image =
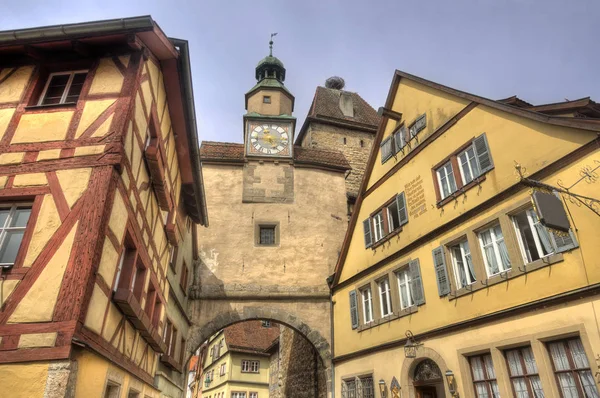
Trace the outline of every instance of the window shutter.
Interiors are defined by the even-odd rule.
[[[448,276],[444,253],[442,246],[433,249],[433,257],[436,276],[439,294],[441,297],[450,293],[450,284]]]
[[[426,127],[426,114],[422,114],[415,122],[415,128],[418,133]]]
[[[383,163],[391,157],[393,152],[393,143],[391,140],[393,139],[393,135],[391,135],[380,144],[381,156],[381,162]]]
[[[348,389],[346,384],[343,380],[342,382],[341,391],[342,398],[348,398]]]
[[[560,235],[554,232],[551,232],[551,235],[554,242],[554,246],[556,247],[556,253],[560,253],[571,249],[577,247],[576,239],[572,231],[573,230],[569,230],[568,234]]]
[[[419,259],[414,259],[409,262],[409,271],[411,278],[411,284],[410,286],[411,292],[415,305],[420,305],[425,303],[425,300],[421,276]]]
[[[478,161],[480,170],[480,174],[482,174],[494,167],[490,152],[489,147],[485,133],[474,139],[474,148]]]
[[[400,226],[401,226],[407,223],[408,221],[406,205],[405,194],[403,191],[402,193],[398,194],[396,198],[397,207]]]
[[[367,248],[371,247],[372,243],[372,238],[371,221],[369,217],[368,219],[364,220],[363,223],[364,233],[365,247]]]
[[[356,290],[352,290],[349,294],[351,319],[352,329],[354,329],[358,328],[359,324],[358,306],[357,299],[357,295]]]

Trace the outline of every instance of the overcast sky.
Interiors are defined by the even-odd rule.
[[[0,12],[0,30],[152,14],[167,36],[189,40],[200,140],[242,142],[242,116],[244,112],[244,94],[255,84],[254,71],[257,62],[268,53],[269,33],[278,32],[273,53],[283,61],[287,70],[286,85],[296,97],[295,115],[298,119],[298,129],[305,118],[317,85],[323,85],[326,78],[336,74],[346,79],[346,89],[357,92],[375,108],[381,106],[385,100],[394,70],[399,69],[456,88],[493,99],[515,95],[534,104],[570,100],[588,96],[600,102],[600,43],[600,0],[462,0],[410,1],[301,0],[289,1],[235,0],[195,1],[189,0],[149,1],[127,0],[60,0],[44,1],[18,0]]]

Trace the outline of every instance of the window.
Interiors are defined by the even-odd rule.
[[[120,385],[117,384],[112,382],[109,382],[106,386],[105,392],[104,394],[104,398],[119,398],[120,394]]]
[[[444,199],[457,190],[457,188],[452,166],[451,162],[449,161],[439,168],[436,171],[440,192],[441,199]]]
[[[342,397],[345,398],[355,398],[357,397],[356,390],[356,380],[354,379],[347,379],[349,380],[344,380],[342,384]]]
[[[407,135],[406,128],[405,126],[401,126],[393,135],[394,143],[394,148],[396,153],[402,151],[406,144],[407,140]]]
[[[366,287],[360,291],[362,297],[363,315],[363,323],[367,324],[373,321],[373,309],[372,296],[370,287]]]
[[[488,276],[492,276],[507,271],[511,268],[511,264],[506,246],[500,225],[498,224],[479,233],[479,239]]]
[[[279,223],[264,223],[262,224],[256,224],[255,229],[255,242],[257,246],[277,246],[279,243]]]
[[[393,136],[389,136],[387,139],[383,140],[383,141],[380,146],[381,152],[381,162],[383,163],[393,156]]]
[[[521,398],[544,398],[544,395],[535,359],[531,347],[525,347],[506,351],[505,354],[512,386],[515,396]]]
[[[411,288],[411,278],[410,273],[408,267],[400,271],[396,272],[396,276],[399,290],[401,310],[414,305],[412,297]]]
[[[231,394],[231,398],[246,398],[246,393],[244,392],[232,392]]]
[[[180,286],[185,296],[186,294],[187,296],[188,276],[188,270],[186,262],[184,261],[182,266],[182,270],[180,280]]]
[[[263,320],[261,323],[263,327],[267,328],[271,327],[271,323],[270,320]]]
[[[128,393],[128,398],[138,398],[140,397],[140,393],[139,392],[132,389],[130,389]]]
[[[439,190],[439,199],[440,201],[446,198],[456,191],[460,189],[493,168],[493,164],[490,153],[487,141],[486,134],[482,134],[453,154],[447,159],[443,161],[441,166],[435,168],[437,182]]]
[[[579,337],[567,340],[549,343],[548,347],[551,356],[557,384],[563,398],[598,398],[600,395],[596,387],[594,376],[592,372],[582,343]]]
[[[47,83],[39,100],[38,105],[48,105],[74,103],[78,100],[87,74],[87,70],[80,71],[74,71],[55,73],[50,74]]]
[[[174,352],[177,330],[174,326],[172,322],[167,317],[166,325],[164,330],[163,339],[167,347],[166,355],[172,357]]]
[[[463,184],[466,184],[470,182],[477,176],[480,174],[478,164],[475,155],[475,150],[472,146],[467,149],[458,155],[459,165],[461,177]]]
[[[519,248],[525,264],[535,261],[551,254],[564,251],[572,248],[576,246],[574,237],[570,232],[560,235],[555,232],[551,232],[541,224],[537,215],[532,207],[512,216],[512,220],[517,234]]]
[[[13,203],[9,204],[0,205],[0,267],[9,267],[14,265],[18,252],[22,242],[25,231],[31,212],[31,205]]]
[[[138,301],[141,302],[146,276],[147,269],[142,261],[130,235],[127,233],[125,240],[120,260],[118,265],[117,274],[114,287],[112,288],[116,291],[118,289],[122,289],[131,291]],[[147,315],[152,318],[151,313]]]
[[[391,294],[389,280],[386,276],[386,278],[378,282],[378,286],[380,298],[381,310],[381,316],[384,317],[392,314],[393,310],[392,311]]]
[[[260,361],[248,360],[242,360],[242,372],[245,373],[259,373],[260,365]]]
[[[486,354],[482,355],[469,357],[469,361],[471,369],[476,397],[481,398],[500,398],[500,395],[493,365],[492,359],[490,354]]]
[[[382,210],[373,216],[373,218],[374,238],[376,242],[382,239],[384,235],[383,214]]]
[[[374,398],[374,392],[373,379],[370,375],[369,377],[362,377],[359,379],[362,392],[362,398]]]
[[[457,285],[459,288],[463,288],[475,282],[476,280],[473,262],[472,261],[469,245],[467,239],[449,248],[450,249],[455,276]]]
[[[388,226],[388,230],[391,232],[400,227],[400,222],[399,218],[398,205],[396,201],[394,201],[387,207],[386,207]]]
[[[269,96],[263,96],[263,103],[270,104],[271,102],[271,97]]]
[[[258,392],[250,392],[249,394],[249,398],[258,398]]]
[[[220,376],[224,376],[226,372],[226,363],[222,363],[220,367]]]

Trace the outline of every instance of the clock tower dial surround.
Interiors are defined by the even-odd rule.
[[[246,133],[246,154],[250,156],[279,157],[292,157],[293,133],[293,124],[288,121],[260,120],[247,120]]]

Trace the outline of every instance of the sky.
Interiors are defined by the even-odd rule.
[[[598,39],[600,15],[600,0],[432,0],[428,1],[382,0],[359,1],[353,0],[210,0],[139,1],[135,0],[62,0],[42,1],[21,0],[13,2],[0,13],[0,30],[14,29],[144,15],[151,15],[167,35],[189,41],[192,64],[192,74],[200,140],[243,142],[242,119],[244,112],[244,94],[255,85],[254,69],[258,61],[268,54],[269,33],[276,32],[274,54],[284,62],[287,71],[285,84],[296,98],[294,115],[298,118],[297,131],[302,124],[318,85],[322,85],[329,76],[337,75],[345,78],[347,90],[357,92],[376,109],[384,103],[395,68],[455,88],[493,99],[499,99],[515,95],[534,104],[571,100],[589,96],[600,102],[600,47]]]

